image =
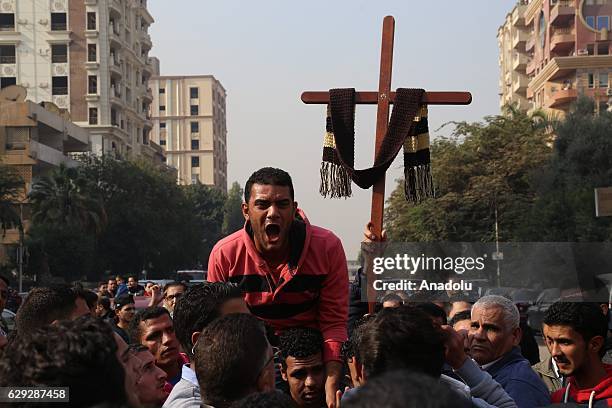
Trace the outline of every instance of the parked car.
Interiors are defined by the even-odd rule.
[[[554,303],[559,300],[561,296],[561,292],[559,288],[550,288],[542,291],[537,298],[534,304],[530,306],[527,312],[528,318],[527,322],[529,327],[538,333],[541,332],[544,317],[549,307]]]

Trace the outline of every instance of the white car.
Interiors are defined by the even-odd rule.
[[[5,308],[2,312],[2,317],[6,322],[8,326],[9,331],[13,330],[15,326],[15,318],[16,314],[10,310],[6,309]]]

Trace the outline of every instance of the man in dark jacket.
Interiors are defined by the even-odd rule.
[[[491,295],[482,298],[473,305],[471,316],[471,325],[469,334],[471,355],[505,390],[514,400],[519,408],[527,408],[545,406],[550,402],[550,397],[546,386],[531,368],[529,361],[522,356],[518,346],[521,338],[521,331],[519,325],[519,313],[517,308],[510,300],[501,296]]]

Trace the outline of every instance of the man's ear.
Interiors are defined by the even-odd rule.
[[[595,337],[591,338],[587,346],[589,352],[595,353],[599,356],[600,351],[605,344],[605,339],[601,336],[593,336]]]
[[[201,332],[197,331],[198,332],[193,332],[191,336],[191,342],[194,348],[198,340],[200,335],[201,335]]]
[[[366,381],[366,375],[364,367],[365,366],[358,361],[357,360],[355,366],[356,372],[356,376],[358,380],[359,384],[363,385]]]
[[[249,222],[248,208],[248,204],[246,203],[242,203],[241,206],[243,216],[247,222],[248,220]]]
[[[280,366],[280,371],[283,381],[288,381],[287,371],[286,366],[285,367],[282,363]]]
[[[295,201],[293,203],[294,219],[297,215],[298,203],[299,202]]]
[[[522,331],[519,326],[518,328],[513,329],[512,334],[513,346],[517,346],[519,345],[522,338]]]

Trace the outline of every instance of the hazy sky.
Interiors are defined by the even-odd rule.
[[[253,171],[266,165],[284,168],[292,175],[298,202],[313,223],[332,230],[342,239],[348,259],[356,258],[364,224],[369,220],[371,193],[353,185],[353,197],[346,200],[323,199],[318,193],[325,107],[303,104],[299,97],[303,90],[324,90],[337,87],[353,87],[359,90],[377,90],[382,22],[384,15],[394,15],[396,22],[392,87],[420,87],[430,90],[467,90],[473,93],[473,104],[466,106],[430,107],[430,133],[435,136],[435,130],[445,122],[460,120],[476,121],[499,112],[498,85],[499,72],[496,31],[516,2],[511,0],[368,1],[364,0],[249,1],[149,0],[149,8],[156,21],[150,30],[154,45],[151,54],[161,59],[161,75],[213,74],[227,90],[227,111],[228,185],[237,180],[242,186]],[[358,106],[356,121],[356,168],[369,167],[373,160],[376,112],[374,106]],[[386,178],[388,196],[402,173],[401,151]]]

